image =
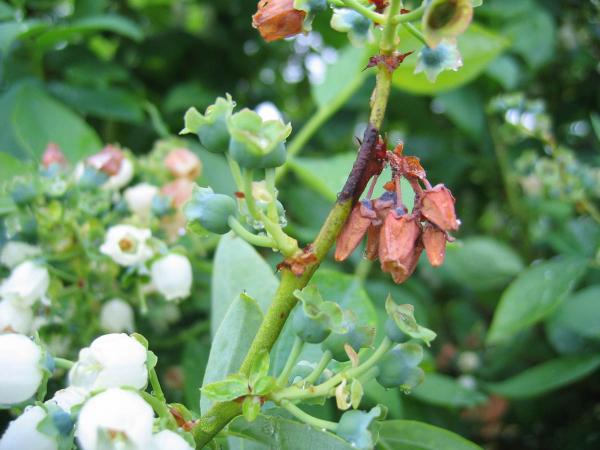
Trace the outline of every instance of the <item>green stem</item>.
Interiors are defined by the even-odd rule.
[[[304,343],[298,336],[296,336],[291,350],[285,365],[280,375],[278,376],[277,381],[278,385],[287,386],[288,379],[293,368],[302,350]]]
[[[158,378],[155,367],[149,370],[149,378],[153,393],[156,398],[161,402],[166,403],[166,399]]]
[[[374,378],[378,376],[380,371],[378,366],[374,366],[376,367],[371,367],[371,368],[361,375],[359,376],[359,380],[361,384],[365,384]]]
[[[75,364],[74,362],[64,358],[54,357],[54,362],[56,367],[59,368],[67,370],[71,369],[74,365]]]
[[[579,203],[586,211],[596,222],[600,224],[600,212],[597,207],[586,198],[583,199],[579,201]]]
[[[318,364],[315,368],[303,381],[304,383],[309,384],[314,384],[326,368],[329,363],[332,359],[332,355],[330,351],[326,350],[323,354]]]
[[[238,191],[243,191],[244,181],[243,183],[243,178],[239,164],[227,153],[226,157],[230,170],[235,182]]]
[[[324,429],[334,431],[337,429],[338,425],[337,423],[317,418],[305,412],[296,406],[292,402],[285,400],[281,401],[281,406],[288,411],[297,418],[303,422],[320,429]]]
[[[276,172],[274,168],[265,169],[265,178],[267,189],[271,197],[268,207],[268,216],[271,220],[275,222],[279,222],[279,216],[277,210],[277,196],[275,184],[276,184]]]
[[[426,9],[427,2],[425,0],[418,8],[408,13],[404,14],[397,14],[391,19],[393,23],[397,24],[400,23],[414,22],[415,21],[421,19]]]
[[[282,229],[279,223],[271,221],[262,211],[260,214],[260,219],[269,235],[276,242],[276,248],[278,248],[285,257],[293,257],[299,250],[297,241],[285,233]]]
[[[287,172],[290,167],[290,161],[292,161],[294,156],[298,154],[310,139],[321,127],[325,123],[340,109],[361,86],[368,75],[367,71],[360,71],[354,75],[354,78],[328,103],[320,107],[316,112],[304,125],[291,141],[287,149],[288,156],[285,164],[276,170],[276,181],[280,180]]]
[[[378,13],[372,9],[360,3],[356,0],[342,0],[345,6],[356,11],[361,14],[365,17],[379,24],[385,24],[387,20],[386,16],[382,14]]]
[[[72,283],[77,283],[79,278],[75,275],[63,270],[49,264],[46,264],[46,268],[47,268],[49,272],[66,281]]]
[[[413,25],[409,23],[402,23],[402,26],[408,30],[406,31],[408,31],[422,43],[426,46],[428,46],[428,45],[422,32],[419,30]]]
[[[145,401],[149,404],[160,418],[166,419],[169,423],[169,425],[175,429],[177,428],[177,424],[166,403],[160,400],[156,397],[145,391],[141,391],[140,394]]]
[[[256,221],[260,220],[260,215],[257,209],[252,191],[253,175],[253,171],[249,169],[244,169],[242,173],[243,173],[243,191],[247,207],[250,214]]]
[[[356,279],[362,283],[367,277],[373,265],[373,261],[368,260],[370,259],[363,258],[356,267],[354,275]]]
[[[234,217],[230,216],[228,219],[228,224],[231,229],[241,238],[253,245],[262,247],[273,248],[277,248],[277,244],[273,238],[266,236],[261,236],[254,234],[249,231]]]
[[[142,288],[142,284],[139,278],[138,278],[136,282],[136,290],[138,298],[140,305],[140,313],[145,316],[148,312],[148,308],[145,293],[144,293]]]
[[[333,245],[349,215],[358,193],[360,179],[367,169],[365,164],[361,164],[371,156],[372,147],[361,145],[357,160],[344,187],[344,196],[340,196],[330,212],[311,247],[316,260],[314,264],[307,266],[302,276],[297,276],[287,269],[283,269],[280,284],[241,366],[240,373],[247,375],[255,360],[262,351],[271,349],[279,336],[288,317],[297,300],[293,295],[294,291],[305,287]],[[200,418],[192,430],[198,449],[202,447],[212,440],[215,435],[234,418],[241,413],[241,403],[230,401],[216,404]],[[370,122],[364,135],[370,139],[376,137],[383,122],[391,87],[391,74],[385,67],[380,66],[377,73],[375,90],[372,96]],[[397,27],[388,22],[385,26],[382,40],[380,44],[380,51],[385,54],[390,54],[394,51],[395,33]],[[400,11],[400,0],[392,0],[388,11]]]

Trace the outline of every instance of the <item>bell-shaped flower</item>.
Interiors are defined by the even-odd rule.
[[[371,225],[372,221],[377,218],[370,201],[366,200],[358,203],[354,206],[339,235],[336,244],[335,257],[336,261],[342,261],[349,257],[359,244],[367,231]]]
[[[73,386],[69,386],[55,392],[54,396],[44,404],[49,404],[51,403],[57,406],[65,412],[70,414],[72,409],[84,403],[90,394],[86,389]]]
[[[425,190],[420,200],[420,212],[423,217],[444,231],[454,231],[458,230],[460,223],[456,218],[455,207],[455,199],[450,191],[442,184],[438,184],[432,188]]]
[[[260,0],[258,4],[258,10],[252,17],[252,26],[258,30],[265,41],[270,42],[299,34],[303,31],[303,26],[306,12],[295,8],[294,0]]]
[[[100,327],[105,331],[111,333],[129,332],[130,333],[135,330],[134,319],[134,311],[130,304],[123,300],[118,298],[114,298],[103,304],[100,315]]]
[[[422,18],[422,27],[426,42],[431,47],[435,47],[444,39],[453,39],[464,32],[471,22],[473,14],[473,7],[472,0],[431,0],[428,5]]]
[[[47,413],[44,408],[37,406],[27,408],[19,417],[9,423],[8,427],[0,440],[0,450],[58,450],[59,446],[57,439],[44,433],[38,429],[38,425],[47,417]]]
[[[84,348],[80,351],[78,360],[69,373],[69,385],[83,388],[92,391],[114,387],[129,387],[137,389],[142,389],[147,385],[148,373],[146,365],[147,355],[147,350],[139,341],[123,333],[114,333],[101,336],[94,340],[89,347]]]
[[[202,165],[200,160],[193,152],[186,148],[175,148],[169,152],[165,159],[165,165],[172,175],[178,178],[184,178],[195,179],[199,177],[202,169]]]
[[[43,370],[42,365],[43,353],[41,348],[26,336],[11,333],[0,335],[0,388],[0,405],[16,405],[31,399],[36,393],[43,379]]]
[[[42,251],[40,247],[23,242],[17,241],[8,241],[2,248],[0,255],[0,263],[7,267],[12,269],[24,261],[35,257],[41,254]]]
[[[379,256],[382,270],[391,274],[396,283],[402,283],[413,273],[422,250],[422,247],[420,243],[421,227],[416,217],[411,214],[401,214],[396,210],[391,210],[386,218],[381,230],[379,245]]]
[[[129,158],[125,157],[122,161],[119,168],[118,172],[114,175],[110,176],[106,182],[102,186],[103,189],[108,190],[118,190],[126,186],[133,178],[135,170],[132,162]]]
[[[136,185],[128,188],[124,192],[124,198],[128,208],[134,214],[143,219],[148,218],[151,214],[154,197],[158,194],[159,190],[157,187],[147,183],[140,183]]]
[[[31,332],[33,323],[33,313],[30,306],[22,306],[8,300],[0,300],[0,333],[12,332],[13,333],[28,334]]]
[[[12,301],[21,306],[30,306],[40,299],[45,297],[50,281],[48,270],[41,265],[33,261],[29,260],[21,263],[13,269],[10,275],[0,286],[0,297]]]
[[[98,394],[86,401],[80,412],[78,417],[76,434],[79,445],[82,450],[105,450],[112,449],[143,450],[152,449],[152,431],[154,415],[151,407],[135,392],[116,388],[112,388]]]
[[[153,440],[154,445],[157,450],[194,450],[185,439],[178,434],[172,431],[168,430],[164,430],[154,435]]]
[[[193,279],[191,263],[187,257],[176,253],[172,253],[158,259],[152,264],[151,271],[151,278],[152,282],[158,291],[168,300],[174,300],[187,298],[190,294]]]
[[[170,198],[173,207],[180,208],[191,198],[193,190],[194,184],[193,182],[186,178],[179,178],[162,186],[161,190],[161,194],[169,198]]]
[[[105,241],[100,248],[101,252],[109,256],[118,264],[122,266],[131,266],[143,263],[153,256],[153,252],[148,243],[152,232],[148,229],[141,229],[131,225],[121,224],[109,228],[105,238]]]
[[[445,256],[447,237],[446,233],[434,225],[429,224],[425,226],[422,239],[427,256],[429,261],[432,266],[437,267],[443,264]]]
[[[424,72],[430,82],[434,82],[442,71],[449,70],[456,71],[463,66],[463,62],[462,57],[455,43],[448,40],[444,40],[434,48],[429,47],[425,47],[419,52],[414,74]]]
[[[333,29],[340,32],[347,33],[350,41],[354,46],[361,46],[370,38],[370,31],[371,21],[353,9],[343,8],[335,8],[331,20],[330,25]]]

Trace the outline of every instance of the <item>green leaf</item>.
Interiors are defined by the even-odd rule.
[[[523,14],[516,18],[508,22],[508,26],[503,30],[503,34],[511,40],[512,44],[512,50],[519,54],[532,69],[539,68],[549,61],[554,56],[556,41],[556,28],[552,15],[544,8],[534,5]]]
[[[228,375],[235,373],[239,370],[240,366],[263,319],[263,315],[257,302],[247,295],[241,293],[231,304],[214,336],[203,382],[203,386],[222,380]],[[206,412],[211,403],[205,395],[201,395],[200,406],[201,411]]]
[[[347,46],[339,51],[337,60],[327,66],[323,83],[311,84],[312,96],[319,108],[325,108],[344,90],[351,84],[355,82],[356,76],[361,76],[361,80],[367,76],[368,72],[364,71],[368,61],[369,51],[368,47],[359,48],[352,46]]]
[[[414,306],[410,304],[405,304],[399,305],[394,302],[392,296],[388,295],[385,306],[387,314],[391,317],[402,332],[414,339],[422,340],[427,346],[430,346],[430,342],[434,340],[437,336],[435,332],[418,324],[414,316]]]
[[[114,15],[99,15],[97,16],[90,16],[75,20],[67,24],[54,25],[47,30],[36,36],[35,43],[39,50],[43,50],[48,49],[60,42],[69,41],[78,38],[83,35],[98,32],[111,32],[131,39],[137,41],[141,41],[144,35],[140,27],[130,20],[122,16]]]
[[[478,76],[486,67],[492,61],[508,46],[509,42],[503,37],[492,32],[477,24],[472,24],[463,35],[458,38],[458,46],[464,61],[464,66],[457,71],[445,71],[440,74],[435,83],[431,83],[426,77],[424,73],[414,74],[417,61],[417,54],[424,45],[402,27],[400,34],[401,49],[403,52],[410,51],[416,52],[407,58],[394,73],[393,83],[398,88],[416,94],[432,94],[452,89],[465,84]]]
[[[214,335],[231,303],[241,292],[245,292],[257,301],[262,311],[266,311],[278,286],[278,281],[271,268],[256,251],[252,246],[234,234],[230,233],[221,238],[215,254],[213,267],[212,288],[211,332]]]
[[[335,155],[325,158],[300,157],[288,160],[289,166],[304,183],[331,202],[335,201],[344,184],[356,158],[356,152]],[[402,185],[403,199],[404,203],[410,211],[414,203],[414,193],[405,179],[402,179]],[[383,193],[381,181],[374,192],[374,198]],[[383,173],[381,179],[389,179],[386,169]]]
[[[600,300],[600,285],[594,285],[571,295],[560,305],[548,320],[548,325],[565,329],[584,337],[594,339],[600,339]]]
[[[381,424],[378,448],[382,450],[480,450],[482,449],[475,444],[450,431],[427,424],[415,421],[407,420],[393,420],[382,422]]]
[[[600,115],[596,113],[591,113],[590,117],[592,126],[597,139],[600,140]]]
[[[475,140],[480,141],[483,137],[486,128],[485,121],[485,114],[482,97],[477,90],[469,87],[465,87],[440,94],[436,99],[444,109],[444,114],[459,128]]]
[[[229,430],[236,435],[257,443],[279,450],[304,450],[308,449],[347,450],[353,450],[352,446],[341,438],[332,434],[299,422],[273,416],[259,415],[255,421],[249,423],[241,417],[234,419],[229,426]]]
[[[99,150],[102,145],[94,130],[89,126],[78,116],[62,104],[47,95],[37,83],[31,82],[23,82],[14,86],[0,98],[0,149],[9,153],[22,160],[32,160],[38,163],[48,143],[53,142],[59,145],[66,157],[72,162],[76,161]]]
[[[17,176],[24,175],[33,172],[32,168],[22,161],[9,154],[4,152],[0,152],[0,193],[2,187],[4,183],[12,179]]]
[[[482,403],[486,401],[486,396],[480,392],[463,386],[454,379],[448,376],[435,373],[426,373],[424,382],[412,391],[412,395],[416,398],[424,402],[435,405],[452,408],[471,407]]]
[[[242,406],[242,411],[244,419],[249,422],[253,422],[258,417],[261,408],[260,399],[256,397],[249,396],[244,399]]]
[[[481,236],[476,236],[458,241],[455,245],[448,246],[444,268],[450,277],[461,285],[476,290],[488,290],[502,287],[507,283],[523,269],[523,264],[518,254],[503,242],[495,239]]]
[[[210,343],[206,337],[201,339],[192,339],[187,342],[183,350],[182,361],[182,366],[184,373],[184,392],[185,404],[194,409],[194,411],[199,412],[200,389],[208,361],[210,350]]]
[[[257,395],[262,396],[269,394],[273,389],[276,385],[276,380],[274,377],[268,376],[263,376],[256,380],[256,383],[252,385],[252,390],[253,394]]]
[[[141,123],[144,119],[144,111],[142,102],[140,98],[124,89],[104,87],[100,88],[84,87],[77,86],[56,82],[50,83],[48,87],[51,93],[70,106],[82,113],[96,117],[111,119],[124,122],[133,123]]]
[[[518,276],[504,292],[496,309],[492,323],[487,338],[489,344],[498,343],[548,317],[562,302],[572,289],[576,283],[586,271],[587,261],[579,258],[565,258],[548,261],[529,267]]]
[[[238,375],[229,375],[226,379],[214,382],[203,386],[201,389],[202,396],[214,401],[229,401],[249,394],[248,381],[244,376]]]
[[[269,367],[270,363],[269,353],[263,348],[253,362],[250,372],[250,383],[253,387],[257,381],[264,376],[268,374]]]
[[[573,355],[551,360],[529,369],[513,377],[501,382],[485,384],[488,391],[510,398],[518,399],[535,397],[572,383],[581,379],[595,371],[600,365],[600,355],[596,354],[588,355]]]

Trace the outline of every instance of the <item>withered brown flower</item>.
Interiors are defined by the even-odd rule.
[[[391,273],[395,282],[399,283],[405,280],[414,271],[417,262],[422,250],[422,245],[420,244],[421,228],[420,223],[414,215],[410,214],[405,214],[401,215],[395,210],[390,210],[381,229],[379,244],[379,258],[381,262],[381,268],[385,272]]]
[[[445,232],[433,225],[427,224],[424,229],[422,239],[428,259],[432,266],[437,267],[443,264],[445,256],[447,237]]]
[[[377,217],[375,211],[372,209],[370,201],[356,203],[353,209],[337,239],[336,244],[335,257],[336,261],[343,261],[354,251],[361,241],[371,224],[373,219]]]
[[[258,9],[252,18],[252,26],[258,30],[265,41],[270,42],[292,36],[303,32],[303,25],[306,14],[304,11],[294,9],[294,0],[260,0],[258,3]]]
[[[458,231],[459,223],[456,217],[454,204],[455,200],[450,191],[443,184],[439,184],[434,187],[424,190],[420,202],[420,210],[423,217],[445,231]]]

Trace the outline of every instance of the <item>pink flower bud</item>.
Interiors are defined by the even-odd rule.
[[[194,179],[200,176],[202,165],[200,159],[191,151],[185,148],[177,148],[172,150],[171,150],[165,159],[165,164],[169,171],[177,178],[185,178]]]
[[[421,213],[424,218],[436,225],[444,231],[458,230],[459,222],[456,217],[454,204],[455,200],[450,191],[442,184],[435,185],[435,187],[425,190],[421,199]]]
[[[110,176],[113,176],[119,173],[124,156],[123,152],[118,147],[111,145],[107,145],[98,153],[91,156],[87,159],[87,163],[98,170],[103,172]]]
[[[428,259],[432,266],[437,267],[443,264],[445,257],[446,244],[447,240],[446,233],[435,226],[428,224],[424,229],[422,240],[425,248]]]
[[[388,214],[382,227],[379,244],[379,256],[381,263],[381,267],[384,272],[391,273],[395,282],[400,283],[407,279],[413,272],[415,268],[422,250],[422,246],[420,242],[421,231],[421,227],[415,216],[406,214],[400,216],[395,210],[391,210]]]
[[[194,183],[186,178],[179,178],[169,183],[164,185],[161,189],[161,193],[171,198],[175,208],[179,208],[191,198]]]
[[[43,154],[42,159],[42,164],[44,168],[48,168],[52,165],[67,166],[67,161],[64,155],[57,144],[50,142],[47,146]]]

